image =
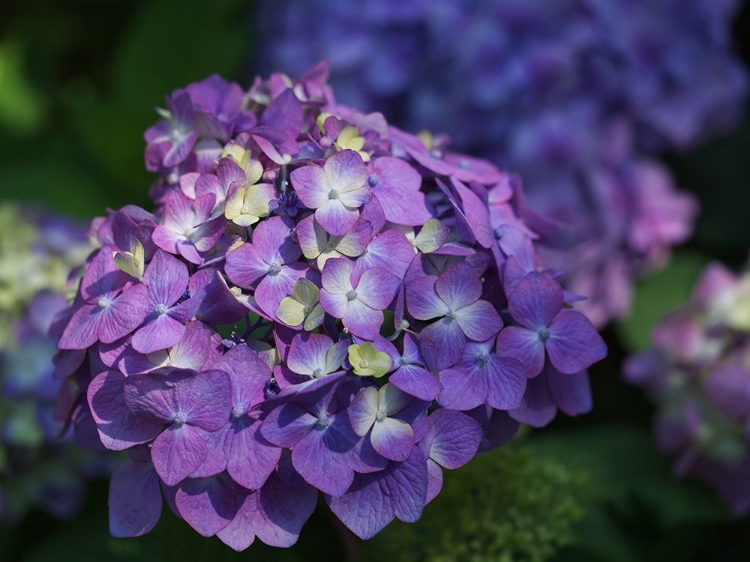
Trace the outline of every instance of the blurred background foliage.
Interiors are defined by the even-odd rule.
[[[670,477],[669,462],[656,452],[650,432],[651,409],[640,391],[623,385],[618,372],[624,355],[647,344],[651,326],[662,313],[684,300],[701,268],[709,259],[720,259],[737,268],[745,261],[750,245],[750,157],[750,119],[734,133],[689,154],[670,154],[668,161],[682,186],[698,195],[704,210],[694,237],[665,270],[640,282],[633,314],[629,320],[606,330],[611,356],[592,371],[595,411],[581,419],[559,419],[545,432],[524,434],[515,444],[447,476],[445,493],[426,509],[422,523],[410,526],[396,523],[368,546],[339,540],[341,533],[324,508],[317,511],[296,548],[281,552],[256,544],[240,556],[213,539],[202,539],[174,517],[166,515],[155,531],[140,539],[111,539],[107,530],[106,481],[93,484],[84,512],[73,522],[59,522],[35,512],[17,528],[0,528],[0,560],[53,560],[213,560],[339,560],[347,556],[370,559],[463,561],[558,560],[562,561],[747,560],[750,549],[750,520],[733,520],[707,490],[690,482],[676,482]],[[28,0],[0,3],[0,200],[33,201],[84,220],[127,203],[146,205],[150,179],[143,166],[143,131],[156,119],[155,108],[171,90],[216,72],[249,86],[254,72],[247,62],[252,48],[252,1],[226,0],[209,4],[192,0]],[[750,62],[750,5],[745,7],[735,25],[736,41],[745,61]]]

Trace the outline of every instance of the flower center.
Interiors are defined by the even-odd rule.
[[[502,238],[504,234],[504,229],[503,227],[499,227],[495,229],[494,229],[493,233],[494,239],[498,240]]]
[[[248,206],[244,205],[240,208],[240,213],[244,215],[245,215],[250,213],[250,210]]]
[[[545,342],[549,339],[550,335],[549,331],[547,328],[543,328],[539,330],[538,331],[538,336],[541,342]]]
[[[328,199],[330,200],[334,200],[339,198],[339,194],[336,192],[338,191],[331,189],[328,194]]]
[[[332,419],[324,412],[320,412],[317,417],[316,428],[323,430],[327,429],[331,425]]]
[[[277,275],[282,272],[281,271],[281,267],[278,263],[274,262],[274,263],[269,264],[269,269],[268,271],[269,275]]]
[[[317,368],[313,371],[312,376],[314,378],[321,378],[323,375],[323,371],[321,368]]]
[[[378,185],[380,181],[379,175],[376,173],[374,173],[369,175],[367,179],[367,183],[372,187],[374,187]]]
[[[398,364],[403,367],[404,366],[410,365],[410,360],[405,356],[401,356],[398,360]]]
[[[155,306],[154,311],[154,312],[160,316],[161,316],[167,313],[168,309],[166,305],[162,303],[160,303]]]
[[[478,366],[483,367],[487,365],[490,361],[490,354],[485,352],[477,356],[476,360],[475,361]]]
[[[455,312],[451,310],[450,310],[446,313],[445,318],[445,320],[448,322],[452,322],[456,317]]]
[[[376,414],[376,421],[381,422],[385,420],[387,416],[385,411],[379,409]]]
[[[178,413],[174,415],[173,422],[175,424],[179,426],[180,426],[184,425],[187,421],[187,416],[186,414],[182,412],[178,412]]]
[[[347,297],[348,301],[352,301],[356,299],[357,297],[358,296],[356,291],[355,290],[351,290],[346,293],[346,299]]]
[[[97,304],[99,308],[106,309],[112,304],[112,299],[106,296],[103,296],[98,299]]]

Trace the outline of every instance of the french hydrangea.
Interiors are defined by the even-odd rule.
[[[524,178],[529,208],[558,222],[557,247],[543,250],[545,264],[566,269],[565,287],[590,297],[581,307],[598,326],[630,312],[632,280],[667,263],[670,248],[688,239],[699,206],[693,197],[677,190],[673,176],[657,157],[665,151],[683,151],[737,123],[746,89],[746,72],[730,50],[730,24],[738,3],[732,0],[475,0],[461,2],[413,0],[348,3],[342,0],[263,0],[256,20],[257,45],[255,59],[257,69],[279,68],[297,76],[318,59],[327,58],[332,62],[332,83],[341,101],[390,115],[394,124],[412,130],[445,131],[458,149],[489,158],[502,168],[515,171]],[[432,151],[444,150],[444,137],[431,137]]]
[[[64,518],[73,516],[81,505],[87,476],[93,476],[106,469],[106,461],[75,447],[70,438],[61,441],[57,438],[64,426],[54,418],[57,395],[62,382],[53,378],[52,358],[57,351],[55,338],[47,334],[56,314],[67,307],[66,294],[68,275],[71,268],[83,264],[91,249],[85,229],[66,219],[41,210],[5,203],[0,206],[0,522],[15,522],[31,508],[41,508],[54,516]]]
[[[737,516],[750,512],[750,354],[750,273],[735,274],[719,262],[707,266],[694,289],[690,301],[681,308],[664,317],[654,328],[651,348],[628,359],[623,369],[627,382],[643,387],[656,406],[654,426],[657,444],[662,451],[674,457],[674,473],[679,477],[696,477],[711,486]]]
[[[588,319],[569,305],[580,297],[564,292],[555,280],[559,272],[544,268],[535,247],[542,235],[527,223],[519,180],[487,162],[452,152],[435,152],[420,138],[390,126],[381,113],[366,114],[336,103],[326,82],[328,66],[321,62],[297,82],[280,73],[256,81],[248,91],[215,76],[171,93],[160,121],[146,132],[146,166],[155,173],[153,212],[130,205],[93,221],[91,231],[101,247],[91,255],[72,304],[59,318],[58,377],[64,377],[79,390],[65,397],[70,422],[85,432],[90,446],[128,452],[129,459],[115,469],[109,490],[110,530],[117,537],[142,535],[156,526],[164,503],[203,536],[215,536],[239,552],[258,540],[279,548],[293,545],[322,494],[333,513],[360,538],[371,538],[395,518],[413,523],[440,490],[443,474],[508,441],[521,423],[543,427],[560,411],[572,416],[592,407],[586,368],[606,355],[606,346]],[[512,344],[503,341],[508,330],[515,331]]]

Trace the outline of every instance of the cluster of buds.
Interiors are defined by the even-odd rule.
[[[674,469],[675,475],[697,477],[712,486],[736,515],[750,512],[750,274],[736,275],[719,263],[708,265],[697,284],[689,303],[662,319],[654,329],[652,348],[629,359],[625,365],[625,380],[644,388],[656,405],[655,431],[658,444],[663,451],[675,457]]]
[[[665,266],[671,247],[688,239],[698,208],[695,199],[678,191],[668,170],[655,158],[664,151],[681,151],[737,123],[746,91],[746,72],[730,49],[730,27],[738,2],[731,0],[477,0],[462,2],[426,2],[422,0],[373,1],[355,5],[337,0],[267,0],[260,3],[257,30],[256,65],[298,74],[321,57],[332,60],[332,82],[341,101],[393,115],[395,124],[413,131],[423,128],[450,133],[455,147],[486,158],[523,176],[530,208],[565,225],[567,237],[557,236],[560,247],[542,254],[547,265],[566,268],[565,287],[590,297],[581,307],[598,326],[629,313],[633,280],[648,271]]]
[[[429,141],[389,126],[382,114],[364,114],[336,103],[327,82],[327,66],[321,63],[296,83],[281,73],[255,82],[248,92],[216,76],[171,93],[160,121],[146,132],[146,166],[159,176],[153,187],[154,212],[128,206],[92,223],[92,234],[102,246],[90,258],[73,303],[56,325],[60,334],[57,376],[67,377],[79,391],[63,396],[71,420],[90,446],[129,452],[131,458],[114,470],[110,488],[110,530],[119,537],[146,534],[159,520],[163,495],[171,509],[203,536],[216,535],[235,550],[245,549],[256,539],[278,548],[293,545],[322,492],[333,513],[360,538],[371,538],[395,518],[415,522],[442,485],[442,469],[456,469],[481,452],[503,445],[522,423],[543,427],[560,411],[576,416],[592,406],[586,368],[606,355],[606,347],[588,319],[568,305],[580,297],[565,292],[554,279],[561,272],[543,269],[536,250],[538,218],[524,212],[519,181],[484,161],[452,152],[431,150]]]
[[[85,490],[85,476],[96,472],[95,458],[88,458],[68,440],[59,442],[58,435],[64,427],[52,418],[60,382],[53,380],[52,358],[57,351],[56,340],[48,335],[54,316],[67,306],[66,287],[70,269],[84,262],[91,249],[84,229],[62,218],[37,210],[4,203],[0,208],[0,521],[16,521],[31,507],[41,507],[56,517],[70,517],[78,510]]]

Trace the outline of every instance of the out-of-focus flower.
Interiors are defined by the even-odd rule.
[[[341,0],[263,0],[257,18],[256,70],[280,69],[297,76],[321,58],[332,61],[331,83],[341,101],[366,109],[386,112],[394,124],[412,130],[426,129],[448,133],[457,149],[484,156],[524,177],[529,209],[558,221],[565,230],[557,233],[558,248],[543,254],[546,264],[566,269],[565,287],[590,297],[581,307],[597,326],[630,311],[632,281],[643,273],[664,266],[671,247],[688,239],[698,207],[693,197],[679,192],[672,177],[656,158],[662,151],[683,151],[737,123],[747,88],[746,71],[730,51],[730,24],[737,8],[737,1],[686,0],[472,0],[461,2],[410,0],[395,2],[368,1],[354,5]],[[445,151],[445,137],[424,135],[433,151]]]
[[[713,487],[736,515],[750,512],[750,377],[750,273],[736,275],[720,264],[714,263],[708,266],[699,280],[689,303],[662,319],[654,329],[652,348],[628,359],[624,370],[626,380],[644,388],[657,406],[655,425],[657,443],[663,451],[675,457],[674,471],[677,476],[693,476],[703,480]]]
[[[381,114],[367,114],[336,104],[326,80],[327,66],[318,64],[299,83],[277,73],[238,96],[239,87],[214,77],[171,94],[162,122],[147,132],[147,164],[160,174],[152,192],[158,206],[153,214],[130,206],[92,223],[101,249],[90,258],[74,300],[60,326],[58,371],[81,389],[68,417],[77,428],[93,419],[90,445],[131,454],[114,472],[110,489],[110,529],[115,536],[140,536],[156,526],[165,496],[170,507],[204,537],[214,535],[236,550],[246,549],[256,538],[274,547],[292,546],[316,505],[319,490],[336,516],[359,537],[371,538],[395,518],[413,523],[440,490],[443,470],[459,468],[481,451],[502,446],[527,417],[536,425],[548,424],[559,409],[574,416],[591,408],[586,368],[606,355],[606,347],[588,320],[565,303],[566,295],[536,254],[538,235],[525,220],[518,182],[486,161],[432,150],[419,138],[389,126]],[[556,365],[549,392],[528,396],[543,366]],[[504,330],[516,331],[531,351],[520,355],[503,341]],[[217,142],[213,161],[200,152]]]
[[[92,248],[87,239],[85,230],[66,219],[38,210],[5,203],[0,208],[0,521],[11,521],[19,518],[32,507],[39,507],[58,517],[72,517],[80,506],[84,494],[86,477],[94,475],[101,466],[92,454],[80,450],[68,439],[58,439],[64,426],[53,418],[57,395],[61,388],[61,380],[54,380],[52,359],[56,352],[56,339],[48,335],[55,318],[67,305],[68,275],[71,269],[81,265]]]

